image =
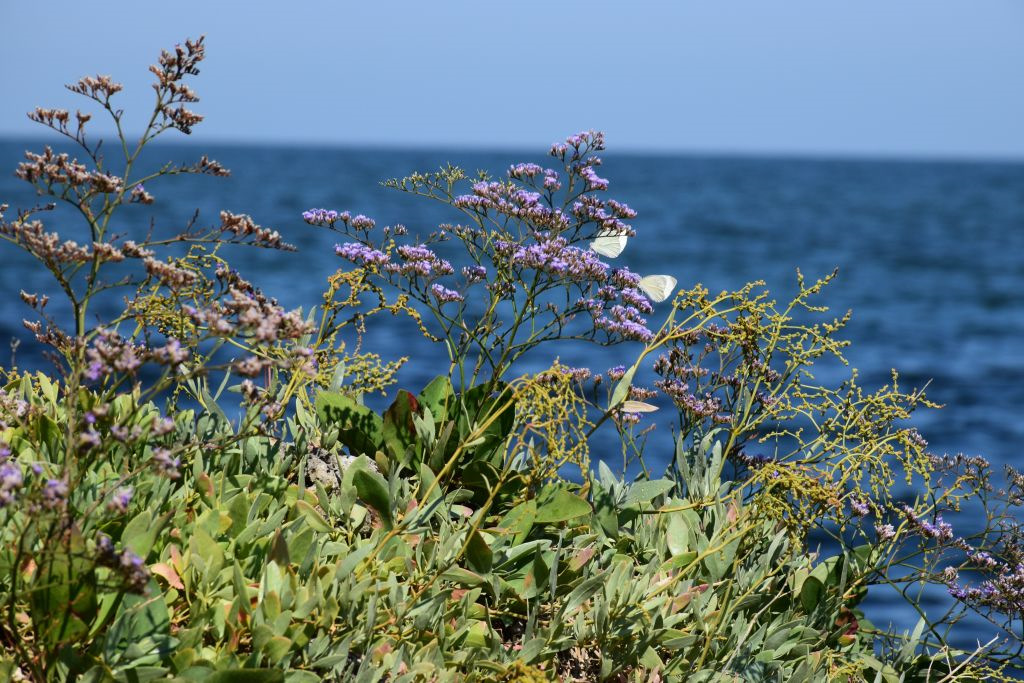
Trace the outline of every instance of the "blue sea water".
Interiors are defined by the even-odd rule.
[[[983,455],[996,465],[1018,464],[1024,429],[1024,164],[676,156],[607,155],[601,174],[611,180],[610,195],[638,209],[637,233],[619,260],[639,273],[673,273],[684,287],[701,281],[714,292],[761,278],[781,298],[794,292],[797,267],[811,279],[839,268],[840,276],[822,299],[838,314],[853,309],[853,319],[843,335],[853,342],[847,354],[864,387],[878,387],[898,368],[904,389],[928,385],[929,397],[946,407],[918,414],[914,421],[935,453]],[[327,276],[338,267],[333,234],[304,225],[299,214],[312,207],[347,209],[374,217],[379,225],[401,223],[421,235],[458,216],[442,205],[379,187],[381,180],[450,163],[501,173],[513,161],[545,161],[542,154],[467,151],[164,146],[151,148],[151,159],[189,161],[206,152],[232,170],[232,178],[178,177],[146,187],[158,200],[152,207],[131,207],[116,230],[138,240],[151,226],[165,231],[184,225],[198,208],[198,224],[216,224],[220,209],[252,215],[259,224],[279,230],[300,251],[292,253],[239,249],[232,253],[232,264],[290,307],[316,304]],[[17,360],[22,367],[42,367],[21,320],[28,312],[18,299],[17,290],[46,291],[46,278],[9,245],[3,245],[0,293],[0,359],[10,338],[21,339]],[[443,350],[416,339],[413,329],[381,318],[367,343],[385,358],[414,355],[400,382],[415,390],[447,363]],[[633,359],[624,348],[603,349],[567,344],[555,350],[564,362],[603,369]],[[0,176],[0,202],[24,208],[36,202],[29,187],[4,170]],[[0,141],[0,169],[13,169],[25,148],[38,149],[37,142]],[[62,212],[51,225],[65,237],[86,241],[73,214]],[[905,629],[917,620],[909,608],[883,613]],[[850,370],[830,365],[818,377],[827,384],[842,380]],[[876,609],[892,610],[892,604],[875,598]]]

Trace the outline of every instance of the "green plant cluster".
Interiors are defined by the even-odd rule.
[[[323,301],[307,313],[285,310],[232,269],[220,250],[227,243],[286,250],[278,234],[225,211],[219,227],[133,242],[116,234],[113,215],[125,204],[154,202],[147,185],[178,172],[225,174],[214,160],[134,179],[131,167],[145,144],[168,129],[188,133],[201,118],[183,107],[199,98],[184,83],[204,56],[202,39],[164,53],[155,66],[157,107],[135,151],[119,133],[126,161],[116,176],[82,130],[90,117],[40,108],[33,117],[84,147],[93,168],[47,149],[18,170],[41,194],[73,205],[84,217],[92,240],[84,247],[46,232],[35,208],[0,220],[0,236],[38,258],[74,313],[67,330],[47,313],[45,294],[21,293],[38,317],[29,327],[56,355],[59,376],[6,370],[0,407],[0,676],[19,681],[193,681],[255,683],[275,681],[978,681],[1009,677],[1020,662],[1013,566],[1024,556],[1010,523],[1024,480],[1016,473],[989,530],[959,537],[940,515],[992,495],[985,463],[937,458],[905,420],[928,399],[893,384],[867,393],[852,379],[838,387],[820,386],[811,369],[824,356],[842,361],[844,316],[832,319],[816,300],[833,276],[800,285],[792,301],[779,305],[760,283],[714,296],[698,284],[668,296],[665,275],[651,281],[603,263],[581,245],[596,237],[622,246],[633,233],[626,204],[598,199],[608,183],[595,174],[604,137],[585,132],[551,148],[561,171],[521,163],[500,183],[451,168],[389,184],[448,203],[465,220],[414,244],[399,243],[406,230],[385,227],[382,250],[372,240],[373,220],[320,210],[306,219],[353,237],[337,254],[351,261],[329,277]],[[400,360],[362,350],[362,332],[383,312],[402,315],[449,351],[451,368],[418,391],[396,390],[386,411],[366,406],[367,394],[391,391]],[[603,373],[565,366],[551,353],[545,372],[522,374],[513,361],[565,339],[620,346],[628,363]],[[904,596],[923,616],[911,634],[871,622],[861,607],[873,589]],[[141,271],[116,283],[130,293],[121,316],[90,328],[84,311],[115,286],[100,276],[110,262],[127,261]],[[951,645],[957,623],[972,610],[1003,629],[1001,637],[967,652]],[[109,100],[121,87],[101,76],[72,86],[121,122]],[[470,256],[461,290],[450,289],[455,268],[431,249],[454,238]],[[938,587],[960,598],[945,615],[928,614],[912,591]],[[660,408],[671,417],[672,440],[662,444],[645,424]],[[593,446],[610,431],[621,448],[622,468]],[[895,486],[905,480],[922,492],[913,502],[902,501]],[[660,328],[640,316],[667,299]],[[992,582],[978,589],[961,586],[959,572]],[[475,292],[487,303],[476,318],[464,301]],[[158,258],[157,250],[185,243],[186,250]],[[810,538],[830,537],[824,551]]]

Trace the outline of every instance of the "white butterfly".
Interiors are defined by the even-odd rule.
[[[628,239],[627,235],[618,234],[608,231],[603,231],[598,233],[597,237],[590,242],[590,248],[597,253],[608,258],[614,258],[620,255],[627,243]]]
[[[661,302],[668,298],[672,294],[677,282],[676,278],[668,275],[650,275],[642,278],[638,283],[641,290],[652,300],[656,302]]]

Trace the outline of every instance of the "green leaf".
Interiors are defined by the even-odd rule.
[[[442,424],[447,421],[450,409],[454,401],[454,390],[450,378],[446,375],[441,375],[430,382],[420,393],[417,398],[421,404],[428,408],[436,423]]]
[[[90,562],[86,560],[85,542],[77,527],[71,526],[66,542],[54,542],[47,559],[40,567],[31,596],[31,613],[44,641],[54,646],[76,641],[88,634],[90,624],[97,614],[96,576]]]
[[[639,481],[630,487],[626,499],[626,504],[648,502],[653,499],[668,492],[675,486],[675,482],[665,479]]]
[[[279,528],[275,531],[270,544],[267,557],[269,562],[273,562],[280,566],[284,567],[289,565],[291,561],[287,541],[283,530]]]
[[[410,392],[400,389],[395,400],[384,414],[381,430],[384,444],[390,453],[391,457],[406,466],[410,464],[407,452],[409,447],[418,445],[416,437],[416,430],[413,416],[420,413],[419,402]]]
[[[334,530],[324,517],[311,505],[307,501],[300,500],[296,502],[295,507],[302,515],[308,525],[314,530],[322,533],[326,533]]]
[[[199,556],[206,563],[207,567],[213,567],[215,572],[223,565],[224,559],[224,552],[220,545],[208,534],[201,527],[195,527],[189,540],[189,545],[193,555]]]
[[[142,558],[146,558],[154,545],[157,534],[162,527],[162,523],[155,523],[151,514],[148,510],[143,510],[127,524],[122,534],[122,543]]]
[[[536,659],[543,651],[547,644],[544,638],[532,638],[524,643],[518,657],[519,659],[528,664]]]
[[[585,500],[573,494],[564,488],[557,488],[549,497],[538,504],[535,520],[538,523],[555,523],[567,521],[581,516],[590,514],[592,510],[590,504]]]
[[[536,520],[537,504],[535,500],[532,499],[520,504],[510,510],[501,521],[498,526],[514,534],[513,545],[517,545],[524,542]]]
[[[689,544],[690,532],[684,516],[680,514],[672,514],[669,518],[667,526],[666,539],[669,551],[674,556],[680,555],[689,549]]]
[[[365,454],[374,454],[383,441],[382,428],[383,421],[380,416],[345,394],[330,392],[319,392],[316,401],[316,412],[322,423],[326,425],[338,425],[340,429],[340,440],[354,455]]]
[[[386,528],[390,529],[393,525],[393,521],[390,497],[387,484],[381,475],[366,469],[360,469],[354,473],[352,480],[360,499],[375,510],[381,518]]]
[[[493,562],[493,554],[490,548],[479,532],[474,530],[468,540],[466,555],[467,560],[471,569],[482,574],[490,573]]]
[[[107,632],[104,644],[104,655],[108,663],[122,662],[134,666],[159,664],[171,652],[170,617],[161,590],[154,580],[150,580],[147,596],[129,594],[124,597],[115,620]]]
[[[267,655],[270,662],[280,662],[288,653],[292,645],[292,641],[287,637],[278,635],[272,637],[264,644],[262,649]]]
[[[563,612],[566,616],[570,615],[584,603],[598,592],[603,587],[606,580],[604,572],[588,579],[583,582],[572,591],[567,598]]]
[[[813,611],[818,605],[824,589],[822,581],[812,575],[805,580],[800,590],[800,601],[805,611],[809,613]]]

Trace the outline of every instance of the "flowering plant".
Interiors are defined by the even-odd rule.
[[[996,490],[984,459],[931,455],[923,437],[906,422],[916,408],[932,406],[921,391],[904,392],[897,381],[867,393],[852,379],[838,387],[819,386],[811,369],[823,356],[842,360],[845,317],[829,318],[817,299],[834,275],[800,285],[791,303],[778,305],[760,283],[715,295],[698,285],[679,290],[672,275],[640,274],[610,264],[637,235],[634,209],[605,195],[610,182],[599,175],[604,136],[590,130],[551,147],[552,167],[515,163],[501,180],[449,167],[385,183],[394,189],[444,202],[459,219],[423,236],[344,211],[308,209],[303,220],[337,233],[340,269],[328,278],[323,301],[307,313],[286,310],[230,266],[221,248],[232,243],[289,251],[281,236],[240,213],[221,212],[218,225],[132,240],[119,222],[124,205],[153,203],[160,178],[178,173],[227,174],[213,159],[137,175],[137,160],[148,143],[172,128],[187,134],[202,118],[184,107],[199,98],[184,81],[197,73],[205,48],[201,38],[162,54],[153,70],[157,103],[142,136],[130,145],[111,99],[122,88],[108,77],[85,78],[71,87],[113,117],[122,164],[114,170],[85,131],[91,115],[39,108],[29,115],[83,148],[87,163],[51,149],[29,154],[17,173],[46,197],[71,205],[84,220],[84,244],[48,232],[41,219],[51,204],[0,217],[0,236],[36,257],[68,304],[66,327],[43,291],[20,294],[37,317],[25,323],[56,360],[56,376],[6,371],[0,406],[0,673],[17,680],[495,680],[875,680],[987,680],[1019,671],[1024,553],[1015,510],[1024,498],[1024,477],[1011,470],[1005,490]],[[382,414],[364,404],[365,393],[388,390],[403,359],[385,360],[359,345],[370,315],[402,312],[448,350],[450,369],[416,393],[400,390]],[[923,617],[913,633],[872,625],[863,599],[878,590],[901,593]],[[549,350],[562,340],[619,346],[625,362],[603,373],[562,365]],[[960,650],[957,627],[970,615],[988,618],[1002,637]],[[589,454],[609,424],[624,455],[621,473]],[[94,325],[88,315],[113,290],[130,293],[120,314]],[[984,506],[987,527],[959,533],[949,520],[967,505]],[[654,458],[653,421],[668,412],[672,433],[669,458]],[[951,609],[937,615],[919,595],[945,590]]]

